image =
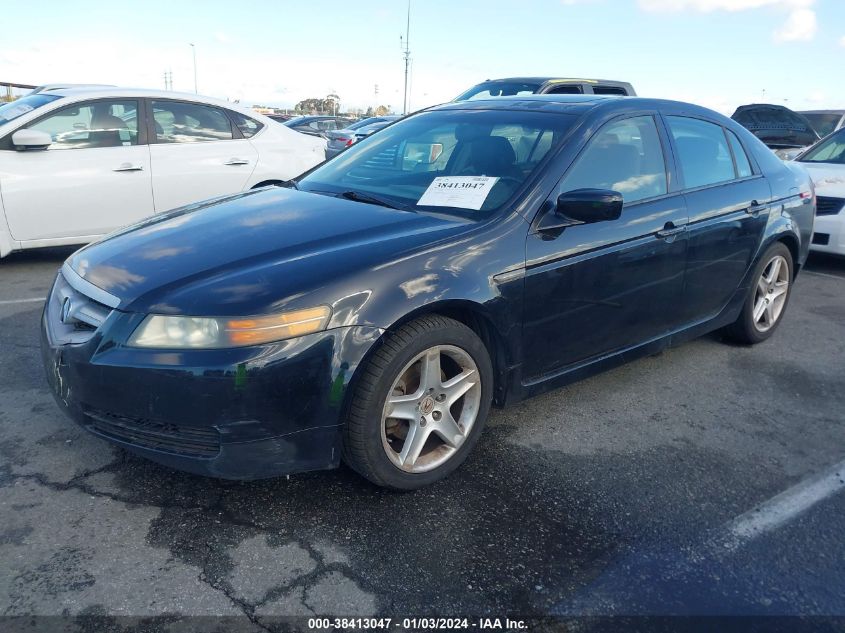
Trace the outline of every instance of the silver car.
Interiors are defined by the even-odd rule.
[[[363,138],[402,117],[398,115],[384,115],[386,116],[371,117],[360,120],[340,130],[327,131],[327,140],[326,159],[332,158],[362,138]]]

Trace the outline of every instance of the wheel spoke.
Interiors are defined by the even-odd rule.
[[[464,432],[460,428],[448,409],[432,429],[447,445],[453,448],[458,448],[463,442],[465,438]]]
[[[401,465],[408,468],[413,467],[420,455],[430,433],[431,430],[421,427],[418,421],[410,424],[408,433],[405,440],[399,457],[399,461]]]
[[[476,370],[466,370],[456,376],[448,380],[442,384],[442,389],[446,396],[446,403],[450,406],[456,402],[468,391],[476,384]]]
[[[774,300],[774,299],[779,297],[785,294],[788,290],[788,282],[776,282],[774,286],[772,294],[770,295],[770,299]]]
[[[753,319],[755,323],[759,322],[764,313],[766,309],[767,305],[765,297],[761,297],[757,302],[754,308],[753,315]]]
[[[765,304],[764,317],[764,323],[766,326],[770,326],[774,323],[773,305],[770,301],[770,303]]]
[[[766,281],[770,284],[777,280],[780,270],[782,261],[780,257],[776,257],[772,262],[769,274],[767,277]]]
[[[439,350],[428,350],[421,360],[420,390],[424,391],[431,388],[436,389],[440,387],[441,380],[440,354]]]
[[[393,396],[388,399],[389,408],[385,418],[395,418],[407,420],[416,420],[419,416],[417,404],[419,397],[418,393],[413,395]]]
[[[768,291],[768,285],[766,281],[764,276],[762,276],[758,281],[757,289],[759,294],[762,296],[766,295]]]

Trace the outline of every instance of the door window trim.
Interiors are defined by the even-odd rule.
[[[243,135],[231,116],[227,108],[213,104],[203,103],[203,102],[172,98],[146,97],[145,99],[146,103],[145,107],[147,123],[147,135],[150,140],[149,145],[181,146],[186,145],[203,145],[213,143],[223,143],[235,140],[247,140]],[[198,143],[178,143],[159,141],[156,135],[153,102],[164,102],[177,103],[192,106],[201,106],[213,108],[223,113],[229,124],[232,135],[232,139],[209,140]],[[261,130],[255,133],[258,134]]]
[[[740,135],[718,121],[700,115],[673,113],[669,112],[659,114],[667,131],[667,139],[670,144],[672,152],[672,157],[680,186],[678,193],[692,193],[713,188],[726,186],[759,178],[764,178],[752,154],[745,146]],[[734,179],[692,187],[686,187],[675,140],[668,122],[667,117],[695,119],[721,128],[730,153],[734,172]],[[752,170],[752,175],[741,178],[737,177],[738,172],[732,147],[727,135],[728,131],[734,132],[748,160]]]
[[[54,115],[64,109],[71,107],[85,107],[92,104],[106,102],[121,102],[132,101],[136,102],[136,116],[138,120],[137,130],[138,134],[138,141],[135,145],[125,146],[93,147],[79,148],[75,151],[84,150],[113,149],[117,147],[137,147],[148,145],[148,125],[145,124],[146,110],[143,97],[131,96],[127,97],[102,97],[90,99],[83,99],[63,105],[41,115],[12,130],[0,140],[0,151],[17,151],[12,144],[12,135],[22,129],[26,129]],[[48,147],[46,150],[34,150],[37,151],[50,151]]]
[[[623,213],[625,208],[634,208],[641,204],[648,203],[679,195],[680,190],[673,190],[672,184],[675,180],[672,176],[674,164],[667,155],[667,141],[664,137],[667,131],[663,129],[663,123],[657,110],[646,110],[639,112],[628,112],[613,117],[603,122],[583,145],[560,177],[555,181],[550,193],[546,197],[544,202],[540,205],[531,221],[530,234],[538,233],[538,227],[541,217],[550,211],[549,204],[555,205],[554,197],[562,182],[573,168],[596,137],[609,125],[622,120],[633,118],[651,117],[656,129],[663,158],[667,187],[666,193],[641,199],[628,203],[623,203]]]

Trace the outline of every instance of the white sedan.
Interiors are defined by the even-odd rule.
[[[31,94],[0,107],[0,258],[18,249],[88,243],[117,228],[170,209],[201,200],[283,182],[297,176],[325,159],[325,139],[302,135],[248,109],[226,102],[191,94],[108,87],[60,89]]]
[[[817,209],[810,250],[845,255],[845,127],[820,141],[800,155],[796,160],[806,167],[815,185],[817,200]]]

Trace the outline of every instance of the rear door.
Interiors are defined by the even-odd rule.
[[[560,182],[547,203],[552,204],[559,194],[584,187],[621,191],[625,203],[619,220],[570,226],[554,232],[532,232],[527,238],[526,253],[524,340],[525,375],[529,381],[567,369],[666,335],[678,326],[684,279],[687,214],[683,196],[670,190],[664,147],[666,143],[653,113],[617,119],[604,125],[592,138]]]
[[[13,239],[23,242],[54,239],[89,241],[116,228],[135,222],[153,213],[149,149],[138,123],[139,99],[100,99],[68,105],[29,124],[25,128],[49,133],[54,142],[45,150],[14,151],[9,141],[0,150],[0,177],[7,220]]]
[[[683,306],[685,323],[697,322],[716,316],[738,289],[754,258],[766,227],[772,195],[768,182],[752,165],[740,140],[733,132],[712,121],[684,116],[665,116],[689,213],[687,270]]]
[[[233,123],[223,108],[192,102],[169,100],[150,100],[150,153],[152,165],[152,184],[156,211],[160,212],[213,197],[242,191],[257,164],[258,152]]]

